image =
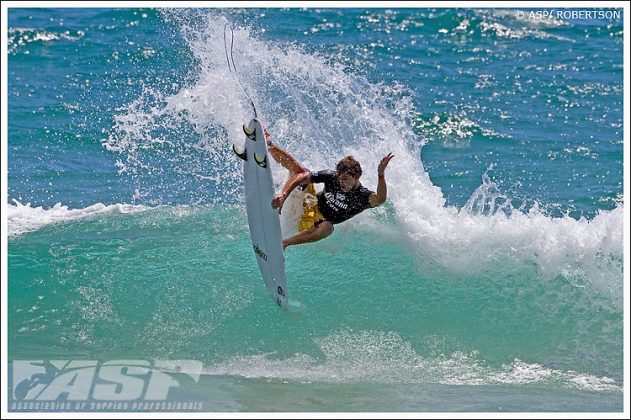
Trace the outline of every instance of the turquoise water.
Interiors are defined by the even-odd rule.
[[[623,158],[622,20],[524,21],[508,10],[346,9],[155,10],[151,9],[10,9],[9,14],[9,101],[8,314],[9,360],[197,360],[203,365],[199,382],[182,386],[176,399],[202,401],[204,411],[622,411],[623,367]],[[378,160],[392,150],[396,156],[388,169],[389,203],[340,225],[326,241],[287,249],[286,260],[289,297],[302,305],[294,313],[281,311],[266,293],[251,248],[243,200],[241,164],[229,147],[242,142],[241,124],[251,117],[251,108],[227,69],[223,35],[225,22],[235,29],[234,57],[241,78],[276,141],[313,169],[330,168],[345,154],[353,154],[364,166],[363,184],[374,189]],[[291,234],[297,213],[293,199],[281,219],[285,234]],[[272,168],[279,187],[287,175],[276,165]]]

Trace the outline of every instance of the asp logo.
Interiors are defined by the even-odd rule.
[[[9,379],[10,397],[13,401],[127,401],[140,400],[163,401],[167,399],[170,389],[182,385],[178,379],[198,382],[203,366],[202,362],[193,360],[160,360],[153,362],[142,360],[110,360],[102,363],[88,360],[17,360],[12,362]]]

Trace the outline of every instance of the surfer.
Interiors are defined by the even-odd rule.
[[[327,237],[334,231],[334,225],[347,220],[367,209],[379,206],[385,202],[387,197],[387,188],[385,178],[385,170],[389,162],[395,156],[390,153],[383,158],[378,166],[378,184],[376,192],[370,190],[361,185],[359,180],[362,174],[360,163],[351,156],[347,156],[338,162],[335,170],[310,171],[297,161],[291,154],[274,144],[269,138],[269,133],[266,132],[268,151],[276,161],[290,171],[290,176],[279,194],[273,197],[271,206],[281,212],[284,202],[292,191],[297,187],[302,187],[306,193],[303,202],[303,214],[298,225],[299,233],[282,241],[283,248],[292,245],[318,241]],[[324,189],[316,194],[315,183],[324,183]]]

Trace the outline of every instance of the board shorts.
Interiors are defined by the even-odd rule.
[[[324,216],[320,212],[317,205],[316,192],[314,184],[310,184],[304,189],[305,195],[303,202],[303,213],[298,223],[298,230],[301,232],[318,226],[318,225],[326,220]]]

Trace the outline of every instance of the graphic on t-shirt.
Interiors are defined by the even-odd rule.
[[[373,191],[369,190],[361,185],[350,191],[342,191],[337,178],[337,172],[330,170],[325,170],[311,173],[311,183],[325,183],[324,190],[317,194],[318,202],[318,208],[324,217],[334,224],[340,223],[371,207],[369,203],[369,198]]]

